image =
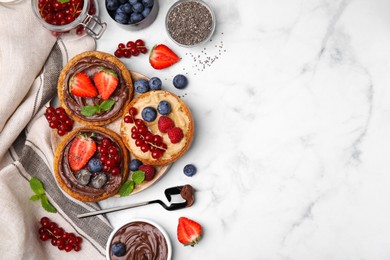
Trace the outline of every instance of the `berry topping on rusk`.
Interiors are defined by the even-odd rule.
[[[88,51],[80,54],[71,59],[63,69],[60,74],[57,87],[60,104],[65,110],[67,114],[71,116],[73,120],[83,124],[102,126],[111,123],[122,116],[124,109],[131,99],[133,95],[133,85],[131,75],[129,71],[126,67],[119,59],[112,55],[107,53],[96,51]]]
[[[190,110],[182,100],[172,93],[162,90],[157,90],[153,91],[148,91],[138,96],[130,102],[126,109],[121,122],[120,133],[125,144],[135,158],[148,165],[167,165],[179,159],[189,148],[192,142],[194,133],[194,122]]]
[[[95,126],[84,126],[76,129],[66,135],[58,146],[55,153],[54,160],[54,170],[56,179],[62,189],[71,196],[81,201],[94,202],[102,200],[117,194],[121,186],[127,178],[128,173],[129,157],[128,152],[119,135],[108,129]]]

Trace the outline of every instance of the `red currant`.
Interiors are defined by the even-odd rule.
[[[108,154],[113,155],[117,154],[118,152],[117,148],[114,146],[110,146],[108,149]]]
[[[140,52],[139,52],[138,48],[134,47],[130,49],[132,55],[134,56],[138,56]]]
[[[115,56],[119,58],[123,57],[123,51],[119,49],[117,49],[114,53]]]
[[[127,115],[127,116],[124,117],[124,122],[127,123],[133,123],[134,121],[132,116]]]
[[[145,54],[149,51],[148,50],[146,47],[139,47],[138,49],[140,53]]]
[[[110,173],[115,176],[119,175],[120,173],[120,168],[119,167],[115,167],[111,169]]]
[[[129,110],[129,114],[133,116],[136,116],[138,112],[138,111],[135,107],[131,107]]]
[[[104,148],[105,147],[109,147],[111,144],[111,142],[109,138],[105,137],[104,137],[101,142]]]
[[[135,45],[138,46],[144,46],[145,44],[143,40],[139,39],[135,41]]]
[[[130,48],[135,47],[136,47],[136,44],[132,41],[128,41],[126,45],[126,47]]]

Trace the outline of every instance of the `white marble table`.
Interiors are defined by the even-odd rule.
[[[128,68],[150,77],[157,76],[163,80],[164,88],[181,96],[193,112],[196,125],[195,141],[188,153],[173,165],[168,174],[149,189],[126,198],[108,200],[101,203],[103,207],[125,204],[163,197],[163,190],[168,187],[188,183],[196,189],[196,202],[193,207],[169,213],[157,204],[110,214],[108,218],[115,227],[133,218],[148,218],[162,225],[171,237],[175,260],[228,259],[390,259],[390,13],[390,2],[385,0],[345,0],[305,1],[287,0],[265,1],[206,1],[214,8],[218,22],[212,41],[199,48],[187,49],[175,45],[165,32],[164,19],[168,9],[175,1],[160,1],[160,10],[157,19],[150,27],[138,32],[132,32],[119,28],[101,7],[101,18],[108,23],[108,29],[98,42],[97,50],[113,53],[118,43],[143,38],[149,47],[160,42],[170,46],[182,59],[178,64],[161,71],[154,70],[149,64],[146,55],[123,60]],[[177,220],[181,215],[191,218],[202,224],[205,233],[199,244],[192,248],[182,246],[176,239]],[[184,90],[176,90],[170,81],[178,73],[186,73],[191,84]],[[186,177],[181,171],[187,163],[195,163],[199,172],[193,177]],[[213,63],[204,63],[211,58]]]

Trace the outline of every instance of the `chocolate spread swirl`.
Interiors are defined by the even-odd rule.
[[[65,78],[63,85],[64,97],[64,101],[67,107],[74,112],[75,115],[83,120],[91,122],[107,120],[118,115],[129,97],[129,88],[119,68],[113,63],[109,61],[100,59],[93,56],[88,56],[77,61],[69,70]],[[91,105],[95,106],[101,104],[104,100],[99,96],[92,98],[86,98],[75,96],[69,92],[69,83],[72,76],[79,72],[85,72],[92,80],[94,74],[102,67],[114,71],[118,77],[118,86],[109,98],[115,100],[115,103],[109,111],[102,111],[92,116],[85,116],[81,114],[81,110],[84,106]]]
[[[100,196],[105,193],[110,193],[114,191],[119,188],[122,182],[123,175],[119,173],[116,177],[106,172],[108,179],[106,183],[99,189],[94,187],[90,184],[84,186],[79,183],[77,179],[77,172],[72,171],[68,160],[68,156],[70,148],[73,138],[70,138],[66,144],[60,156],[58,167],[58,171],[61,178],[66,186],[75,192],[83,196],[87,196],[91,198],[95,198]],[[100,144],[102,139],[105,137],[110,139],[112,145],[115,145],[121,156],[123,159],[123,153],[120,147],[114,139],[102,132],[94,130],[93,132],[94,134],[93,138],[97,144]],[[92,131],[84,131],[80,132],[89,136],[92,134]],[[120,168],[123,169],[123,162],[121,162]]]
[[[110,249],[110,259],[114,260],[118,259],[137,260],[167,260],[168,254],[168,246],[164,236],[159,229],[152,225],[148,223],[141,221],[137,221],[128,224],[119,229],[115,234],[111,242]],[[119,257],[114,255],[111,251],[111,246],[117,243],[122,243],[126,245],[126,255]]]

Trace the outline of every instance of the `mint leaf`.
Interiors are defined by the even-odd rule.
[[[56,213],[57,211],[55,207],[50,203],[46,195],[44,194],[42,195],[41,196],[41,204],[43,208],[47,211],[52,213]]]
[[[42,182],[38,179],[34,177],[33,176],[30,180],[30,186],[32,190],[33,190],[35,194],[40,195],[44,194],[45,192],[45,190],[44,190]]]
[[[31,202],[32,201],[37,201],[41,199],[42,194],[39,195],[37,194],[33,195],[30,197]]]
[[[106,111],[110,110],[113,105],[115,104],[115,100],[111,99],[110,99],[103,101],[99,106],[102,111]]]
[[[101,111],[100,110],[99,106],[95,106],[87,105],[89,106],[84,106],[81,110],[81,114],[85,116],[92,116],[97,113]]]
[[[132,176],[132,180],[137,184],[141,184],[144,181],[145,177],[145,173],[142,171],[138,170],[134,172]]]
[[[125,182],[121,187],[119,191],[119,195],[122,197],[128,196],[134,189],[135,184],[133,180],[129,180]]]
[[[63,3],[67,3],[71,1],[69,0],[57,0],[57,2]]]

